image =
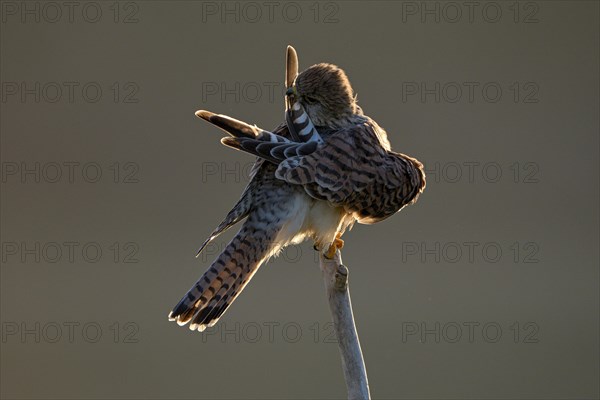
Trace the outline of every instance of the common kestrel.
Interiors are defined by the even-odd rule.
[[[371,224],[389,217],[407,205],[415,202],[425,187],[425,176],[422,164],[414,158],[392,151],[385,130],[365,114],[359,106],[347,76],[341,68],[331,64],[315,64],[297,75],[297,56],[292,47],[287,48],[287,64],[286,121],[271,132],[222,115],[199,110],[196,115],[227,131],[232,136],[221,139],[223,144],[258,156],[251,173],[251,179],[238,202],[200,248],[199,252],[213,239],[228,228],[245,219],[240,230],[199,280],[173,309],[168,318],[183,325],[191,321],[190,329],[202,331],[214,325],[242,291],[263,262],[287,245],[313,239],[316,249],[323,250],[329,258],[342,246],[341,235],[355,223]]]

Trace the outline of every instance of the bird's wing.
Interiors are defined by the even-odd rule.
[[[277,164],[286,159],[291,157],[308,155],[317,149],[317,142],[299,143],[287,142],[289,143],[268,142],[258,139],[254,139],[242,137],[237,138],[231,137],[226,137],[220,140],[225,145],[260,157]]]
[[[273,133],[228,117],[206,112],[197,112],[198,116],[218,126],[232,135],[221,140],[223,144],[259,157],[251,171],[252,182],[260,169],[265,167],[264,162],[277,165],[276,177],[292,184],[302,185],[307,193],[314,198],[327,201],[336,206],[342,206],[361,223],[373,223],[389,217],[406,205],[414,202],[425,187],[425,177],[422,164],[418,161],[405,155],[387,150],[381,140],[385,136],[379,127],[370,120],[327,135],[324,141],[292,142],[289,126],[282,124]]]
[[[272,138],[283,138],[284,140],[279,139],[277,143],[293,143],[288,141],[291,137],[290,133],[285,123],[280,125],[271,132],[267,131],[223,115],[219,115],[204,111],[200,111],[195,114],[228,132],[234,131],[240,137],[247,139],[258,132],[257,136],[261,138],[268,143],[276,143],[271,142]],[[250,174],[250,182],[246,187],[240,199],[223,220],[214,230],[197,251],[196,256],[197,258],[208,244],[222,233],[248,216],[252,206],[253,198],[252,194],[257,185],[256,178],[258,172],[263,166],[265,159],[258,157],[251,169]],[[244,131],[248,135],[241,135]]]
[[[316,142],[320,144],[323,140],[311,120],[304,108],[299,102],[295,102],[292,106],[287,108],[285,113],[285,117],[288,129],[292,137],[294,137],[296,142]]]
[[[276,177],[293,184],[302,185],[308,194],[315,198],[327,201],[335,206],[341,206],[363,223],[374,223],[390,216],[415,200],[424,187],[425,181],[421,163],[405,155],[387,151],[381,145],[374,127],[370,122],[343,129],[331,135],[311,154],[290,157],[281,162],[276,172]]]
[[[264,130],[254,125],[254,126],[242,121],[230,117],[226,115],[217,114],[204,110],[200,110],[195,113],[196,116],[209,122],[223,130],[235,138],[256,139],[264,142],[283,143],[287,143],[291,141],[287,138],[272,132]],[[287,133],[289,137],[289,131]]]
[[[221,223],[214,230],[199,248],[196,254],[197,258],[203,250],[210,242],[232,226],[247,217],[251,210],[252,202],[252,197],[251,190],[247,187],[244,191],[240,199],[236,204],[229,212]]]

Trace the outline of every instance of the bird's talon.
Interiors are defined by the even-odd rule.
[[[329,259],[333,259],[337,250],[342,249],[344,246],[344,242],[341,238],[342,234],[338,231],[334,240],[328,248],[326,252],[324,254],[325,257]]]
[[[332,243],[328,248],[326,252],[324,253],[324,257],[326,257],[328,259],[333,259],[337,250],[335,243]]]

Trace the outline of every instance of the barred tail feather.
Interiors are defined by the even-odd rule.
[[[191,321],[190,329],[202,332],[208,327],[213,326],[242,291],[263,262],[272,254],[278,229],[256,230],[256,221],[249,218],[218,258],[214,261],[210,267],[174,308],[169,315],[169,320],[175,321],[180,325],[184,325]]]

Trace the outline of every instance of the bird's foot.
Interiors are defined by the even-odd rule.
[[[325,257],[329,259],[333,259],[337,250],[342,249],[344,245],[344,241],[341,238],[342,235],[339,231],[336,235],[336,237],[327,250],[324,254]]]

